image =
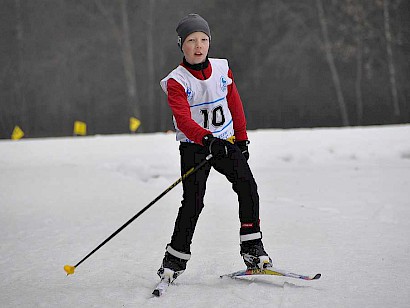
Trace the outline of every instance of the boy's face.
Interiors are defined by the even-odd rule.
[[[191,64],[198,64],[204,62],[208,53],[209,49],[209,37],[205,33],[201,32],[194,32],[187,37],[183,43],[182,48],[186,61]]]

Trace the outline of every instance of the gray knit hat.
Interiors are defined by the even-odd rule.
[[[211,38],[210,29],[208,24],[207,21],[197,14],[189,14],[181,19],[178,24],[176,31],[178,34],[178,44],[182,50],[182,45],[186,38],[188,36],[192,33],[197,32],[202,32],[206,34],[209,38]]]

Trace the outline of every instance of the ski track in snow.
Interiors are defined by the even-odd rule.
[[[0,252],[0,307],[300,307],[408,307],[410,283],[410,146],[410,124],[373,127],[250,131],[250,164],[259,188],[261,207],[261,223],[265,246],[277,267],[304,274],[323,273],[319,281],[305,281],[279,277],[218,278],[220,275],[244,268],[239,252],[237,200],[225,178],[213,170],[209,179],[205,207],[198,223],[192,247],[192,257],[184,274],[179,277],[162,298],[153,298],[151,293],[158,280],[156,273],[171,235],[181,196],[181,185],[177,187],[77,268],[75,274],[67,277],[62,269],[65,264],[75,264],[171,184],[180,177],[178,147],[173,134],[147,134],[69,138],[28,139],[17,142],[0,141],[0,221],[1,229]]]

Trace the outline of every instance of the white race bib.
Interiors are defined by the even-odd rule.
[[[226,98],[228,91],[227,86],[232,84],[232,80],[228,76],[228,61],[225,59],[209,59],[212,66],[212,75],[206,80],[200,80],[196,78],[186,69],[182,66],[179,66],[175,69],[165,78],[160,83],[162,88],[167,94],[167,81],[171,78],[175,80],[184,87],[191,112],[192,119],[202,127],[212,132],[214,136],[222,139],[226,139],[234,135],[232,116],[228,107],[228,103]],[[174,117],[174,124],[176,131],[176,137],[177,141],[187,142],[191,142],[182,131],[181,132],[178,128]]]

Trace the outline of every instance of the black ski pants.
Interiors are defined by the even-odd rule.
[[[204,206],[204,199],[206,188],[206,184],[210,171],[212,167],[220,173],[226,176],[238,198],[239,206],[239,218],[241,223],[240,234],[242,235],[255,233],[260,231],[259,222],[259,198],[257,190],[257,185],[249,166],[244,156],[236,145],[227,142],[228,150],[228,157],[220,158],[213,158],[203,167],[183,181],[183,197],[175,223],[174,231],[171,240],[171,247],[180,252],[190,254],[190,247],[195,228],[200,214]],[[182,142],[180,146],[181,166],[181,175],[185,174],[188,170],[197,165],[207,157],[208,153],[207,148],[196,144]],[[221,202],[223,202],[223,196],[221,196]]]

